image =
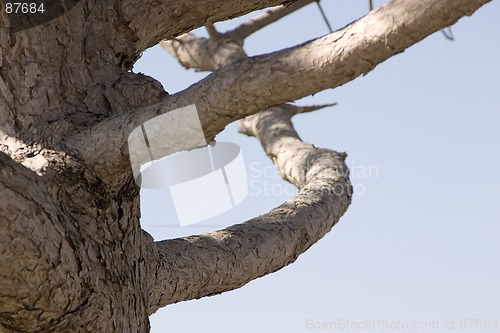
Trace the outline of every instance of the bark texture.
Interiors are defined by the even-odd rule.
[[[182,92],[163,98],[159,103],[106,119],[93,128],[76,135],[71,142],[84,159],[92,162],[100,173],[100,164],[106,161],[106,166],[102,172],[102,178],[115,177],[111,172],[122,173],[128,166],[128,157],[121,151],[126,151],[124,136],[144,121],[164,112],[195,103],[197,107],[208,143],[230,122],[276,105],[313,94],[318,91],[339,86],[371,71],[380,63],[433,33],[456,22],[459,18],[471,14],[488,0],[456,0],[424,1],[394,0],[341,30],[309,42],[270,54],[241,60],[223,68]],[[212,55],[195,54],[196,63],[213,63]],[[192,59],[183,56],[182,63],[197,67]],[[199,46],[201,52],[207,48]],[[178,51],[179,57],[184,54]],[[108,144],[102,145],[105,140]]]
[[[283,177],[300,189],[299,194],[268,213],[243,223],[220,231],[179,239],[158,242],[158,255],[161,268],[156,267],[152,270],[162,273],[156,276],[157,280],[150,284],[153,288],[150,293],[155,300],[152,313],[159,307],[183,300],[196,298],[219,293],[237,288],[256,278],[273,272],[291,263],[303,252],[327,233],[346,211],[350,203],[352,191],[348,176],[349,172],[344,162],[345,154],[315,147],[300,140],[291,123],[291,116],[301,109],[290,105],[285,105],[258,114],[244,120],[240,125],[240,132],[257,137]],[[184,266],[186,262],[190,263],[189,267]]]
[[[350,188],[344,154],[311,146],[300,141],[291,124],[292,114],[315,109],[294,107],[283,103],[328,88],[336,87],[370,71],[379,63],[465,15],[470,15],[488,0],[396,0],[341,30],[295,47],[259,57],[247,58],[242,47],[245,37],[310,1],[301,0],[288,7],[274,8],[226,34],[217,33],[211,23],[285,2],[272,0],[190,1],[81,0],[71,11],[43,25],[15,33],[2,5],[0,16],[0,332],[145,332],[149,330],[148,315],[167,304],[231,290],[288,264],[331,229],[349,206]],[[190,104],[196,104],[208,142],[231,121],[262,112],[241,122],[241,132],[256,136],[283,176],[300,189],[298,195],[267,214],[218,232],[156,243],[140,227],[139,191],[132,177],[127,146],[128,134],[136,127],[159,114]],[[162,44],[186,66],[216,72],[184,91],[170,96],[157,81],[144,75],[130,73],[129,69],[144,49],[164,39],[170,39]],[[172,39],[204,24],[209,28],[210,38],[205,40],[188,34]]]

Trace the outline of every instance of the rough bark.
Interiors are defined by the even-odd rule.
[[[159,242],[156,264],[161,266],[150,269],[159,273],[150,285],[151,313],[163,306],[176,302],[220,293],[240,287],[254,279],[273,272],[291,263],[302,253],[326,234],[347,210],[351,200],[352,191],[349,179],[349,172],[344,162],[345,154],[325,149],[320,149],[302,142],[293,128],[291,121],[292,115],[309,109],[284,105],[248,118],[240,123],[240,131],[258,138],[267,154],[273,161],[284,179],[301,189],[296,196],[268,213],[243,223],[220,231],[178,239]]]
[[[129,166],[125,146],[128,133],[143,122],[159,114],[194,103],[197,107],[208,143],[230,122],[291,100],[301,98],[322,90],[339,86],[371,71],[380,63],[421,40],[432,33],[452,24],[465,15],[470,15],[478,8],[490,0],[460,0],[422,1],[396,0],[371,12],[363,18],[336,32],[300,45],[266,55],[248,58],[227,66],[183,91],[174,95],[163,98],[159,103],[106,119],[96,126],[76,135],[70,142],[81,156],[96,166],[96,171],[101,172],[101,161],[106,161],[101,174],[103,178],[114,177]],[[210,55],[206,57],[195,55],[204,62],[214,62]],[[183,58],[181,62],[185,64],[192,60]],[[197,49],[204,53],[205,47],[201,46]]]
[[[176,0],[143,0],[139,1],[135,0],[123,0],[118,2],[120,2],[123,18],[128,24],[129,32],[135,42],[136,48],[136,53],[140,53],[145,49],[156,44],[162,40],[172,38],[180,34],[211,23],[229,19],[249,13],[256,10],[292,2],[294,1],[274,0],[210,0],[204,1],[184,0],[180,1]]]
[[[257,277],[276,270],[291,262],[329,230],[347,208],[350,199],[349,184],[342,154],[315,148],[300,141],[290,123],[291,114],[307,110],[283,105],[244,121],[242,131],[257,137],[284,177],[301,189],[297,196],[269,213],[245,223],[215,233],[156,243],[140,227],[139,191],[132,177],[126,143],[131,130],[156,115],[190,104],[197,104],[206,137],[209,141],[230,122],[319,90],[340,85],[374,68],[377,64],[416,42],[479,8],[487,0],[396,0],[340,31],[296,47],[264,56],[246,59],[241,46],[245,36],[264,24],[264,20],[254,20],[253,27],[222,35],[211,32],[212,49],[201,46],[197,61],[206,58],[210,70],[224,67],[183,92],[169,96],[153,78],[127,72],[144,48],[211,22],[233,17],[283,1],[141,1],[82,0],[68,13],[43,25],[15,33],[2,6],[0,15],[0,332],[148,332],[148,314],[166,304],[234,289]],[[273,9],[274,15],[285,9]]]

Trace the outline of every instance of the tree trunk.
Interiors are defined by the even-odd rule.
[[[291,1],[276,0],[182,1],[81,0],[70,10],[46,23],[19,31],[19,22],[8,15],[4,4],[0,9],[0,332],[149,332],[148,316],[167,304],[232,290],[290,263],[332,228],[349,206],[351,193],[344,154],[315,148],[300,141],[290,122],[292,114],[311,110],[280,104],[321,90],[338,86],[372,70],[376,65],[434,32],[473,12],[489,0],[395,0],[340,31],[290,49],[255,58],[246,58],[241,46],[248,35],[310,1],[303,1],[254,20],[226,35],[220,35],[212,29],[209,41],[187,36],[180,37],[183,47],[169,41],[165,47],[178,50],[178,59],[187,66],[210,70],[221,69],[185,91],[169,96],[155,79],[128,71],[144,49],[163,40],[170,40],[199,26],[242,15],[251,11]],[[269,213],[242,224],[209,234],[155,243],[140,227],[139,189],[134,181],[128,155],[127,138],[133,129],[154,116],[189,104],[196,104],[207,141],[211,141],[230,121],[268,110],[242,122],[241,131],[257,137],[284,177],[301,189],[297,196]],[[192,59],[184,52],[186,47],[196,50]]]

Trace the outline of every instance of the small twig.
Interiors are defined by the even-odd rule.
[[[373,10],[373,0],[369,0],[368,3],[369,1],[369,9],[370,11]]]
[[[215,28],[214,24],[208,23],[205,27],[207,31],[210,38],[211,39],[214,41],[218,41],[220,39],[220,35]]]
[[[336,101],[335,103],[330,103],[317,105],[305,106],[298,106],[290,104],[285,104],[285,106],[286,110],[290,112],[292,114],[297,114],[310,112],[322,109],[328,107],[337,105]]]
[[[317,0],[300,0],[290,4],[286,6],[278,6],[270,9],[265,12],[261,13],[250,19],[234,29],[226,33],[230,38],[241,41],[257,31],[273,23],[286,16],[311,3]]]
[[[318,7],[325,22],[331,34],[333,31],[333,30],[324,11],[320,3],[320,0],[317,0],[316,2]]]

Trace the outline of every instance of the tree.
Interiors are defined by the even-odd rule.
[[[346,210],[350,201],[350,186],[343,154],[302,143],[289,121],[294,114],[316,109],[282,104],[324,89],[336,87],[370,71],[378,64],[438,30],[477,10],[486,0],[394,1],[341,30],[295,47],[259,57],[247,58],[242,48],[244,39],[257,30],[311,1],[301,1],[274,9],[225,34],[217,33],[211,23],[284,2],[282,1],[211,1],[201,4],[192,1],[100,1],[81,1],[69,11],[41,25],[18,31],[2,5],[0,35],[0,127],[0,217],[0,298],[1,328],[5,331],[104,331],[131,332],[148,330],[148,316],[167,304],[215,294],[234,289],[288,264],[330,230]],[[157,115],[189,104],[196,104],[206,139],[210,141],[231,121],[245,117],[240,126],[242,133],[257,136],[283,177],[301,189],[298,195],[267,214],[218,232],[156,243],[140,228],[139,192],[130,167],[126,138],[133,129]],[[183,92],[169,96],[154,79],[128,71],[144,49],[163,40],[162,45],[186,66],[216,72]],[[208,26],[209,40],[182,34],[202,25]]]

